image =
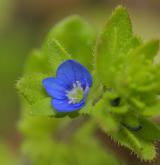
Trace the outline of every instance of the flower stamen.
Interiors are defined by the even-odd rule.
[[[74,104],[79,102],[83,99],[84,93],[84,91],[82,87],[81,82],[77,81],[71,86],[73,86],[71,90],[67,91],[66,92],[66,96],[67,96],[69,101],[67,102],[70,104]]]

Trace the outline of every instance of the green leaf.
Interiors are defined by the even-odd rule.
[[[47,97],[47,95],[42,85],[42,80],[47,77],[48,77],[47,75],[43,74],[31,74],[33,75],[29,75],[25,76],[17,82],[17,87],[20,93],[27,100],[29,104],[33,104],[38,101],[42,99]]]
[[[140,122],[141,126],[142,124],[142,129],[134,133],[141,138],[146,139],[144,140],[148,140],[154,142],[155,140],[159,140],[160,138],[160,129],[157,125],[150,121],[146,119],[141,119]]]
[[[44,46],[49,42],[50,43],[50,47],[52,47],[52,42],[51,42],[54,38],[58,40],[72,57],[74,59],[78,61],[90,69],[92,68],[92,59],[93,59],[92,55],[93,49],[93,45],[95,41],[95,30],[85,21],[80,17],[75,15],[76,16],[71,16],[63,20],[54,27],[53,28],[50,32],[45,41]]]
[[[159,40],[153,40],[149,41],[140,47],[138,52],[139,56],[140,54],[144,54],[145,56],[145,58],[149,59],[153,59],[158,52],[159,48]]]
[[[150,106],[145,108],[143,112],[143,116],[146,117],[155,117],[160,116],[160,103],[155,104],[157,105]]]
[[[109,81],[111,84],[112,76],[113,78],[115,72],[115,68],[113,67],[117,67],[121,64],[120,62],[126,57],[128,52],[136,45],[139,44],[139,40],[136,38],[132,36],[132,29],[130,20],[126,9],[121,6],[119,6],[113,13],[111,17],[109,19],[100,37],[96,50],[96,69],[98,73],[100,78],[105,85],[108,85]]]
[[[132,52],[128,62],[130,62],[130,64],[128,65],[135,66],[136,66],[141,63],[141,64],[147,62],[148,62],[149,59],[152,63],[153,61],[153,60],[159,49],[159,40],[152,40],[150,41],[149,41],[143,44],[138,47],[133,51]],[[137,65],[134,64],[136,63]]]
[[[34,104],[30,106],[30,114],[36,116],[55,116],[56,114],[56,110],[52,107],[51,103],[51,99],[50,97],[46,97],[46,98],[39,100]]]
[[[26,74],[41,73],[51,73],[52,69],[52,67],[48,64],[48,60],[46,60],[46,56],[43,56],[40,50],[33,50],[29,56],[28,57],[24,67],[24,73]]]
[[[55,76],[58,66],[64,61],[70,58],[70,57],[60,44],[54,39],[52,41],[51,39],[43,50],[43,52],[41,53],[37,51],[33,52],[29,58],[26,64],[25,70],[26,72],[26,76],[25,76],[20,80],[18,81],[17,86],[17,87],[19,91],[26,99],[30,104],[33,104],[42,99],[46,97],[47,97],[47,95],[42,85],[42,80],[47,77],[51,76]],[[50,46],[50,41],[51,43],[52,46]]]
[[[136,136],[133,132],[128,130],[129,129],[123,128],[119,131],[118,132],[114,132],[111,134],[114,140],[118,141],[119,144],[126,147],[130,149],[135,153],[136,153],[139,158],[146,161],[149,160],[151,160],[155,158],[156,154],[156,150],[153,143],[151,142],[138,137],[139,136]]]
[[[91,114],[99,124],[103,131],[110,135],[111,137],[121,145],[123,145],[132,150],[140,159],[147,160],[152,160],[156,155],[156,150],[153,143],[154,141],[159,139],[160,137],[160,133],[159,129],[156,125],[151,122],[150,122],[145,119],[139,119],[139,122],[136,118],[133,118],[132,114],[128,112],[128,118],[126,113],[126,117],[123,121],[124,123],[124,121],[132,127],[136,127],[140,124],[143,128],[137,131],[132,131],[127,128],[121,124],[122,118],[121,113],[114,112],[109,105],[106,104],[108,95],[107,91],[103,97],[99,100],[93,108]],[[114,114],[116,114],[118,115],[114,115]]]
[[[108,107],[104,105],[106,105],[106,101],[103,97],[103,99],[100,99],[95,105],[92,110],[91,114],[100,125],[101,128],[106,132],[114,132],[118,131],[119,127],[119,122],[115,116],[111,113],[108,111]]]
[[[55,38],[50,38],[46,43],[42,49],[42,53],[46,58],[44,62],[47,61],[49,66],[51,66],[51,70],[54,76],[56,73],[56,71],[60,64],[66,60],[67,60],[71,57],[70,56],[57,40],[53,39]]]
[[[133,113],[133,112],[129,112],[123,116],[123,118],[122,123],[126,125],[131,128],[138,128],[141,124],[138,117],[136,116],[138,115]]]
[[[160,82],[159,76],[160,74],[158,66],[154,65],[153,62],[154,57],[158,51],[159,47],[159,41],[157,40],[153,40],[146,43],[142,44],[133,51],[131,53],[128,57],[126,68],[127,68],[126,71],[125,71],[118,76],[120,77],[115,80],[119,82],[122,81],[122,82],[118,84],[124,84],[124,87],[125,88],[119,87],[123,93],[124,88],[126,89],[125,85],[126,86],[130,87],[129,88],[128,90],[132,90],[142,92],[151,92],[152,90],[152,93],[157,91],[158,93],[159,85],[159,80]],[[124,79],[125,81],[127,83],[124,83]]]
[[[55,75],[57,69],[60,64],[66,60],[67,60],[71,57],[70,56],[61,45],[60,43],[53,38],[49,40],[42,49],[43,50],[33,50],[32,52],[27,59],[27,60],[25,64],[24,70],[25,74],[41,73],[48,74],[53,75],[51,76]]]
[[[120,144],[120,145],[125,146],[130,149],[140,158],[144,160],[152,160],[156,155],[156,151],[153,142],[154,140],[159,139],[159,133],[158,131],[155,135],[147,135],[147,129],[149,134],[151,129],[153,128],[153,132],[156,131],[160,130],[152,124],[144,120],[141,120],[140,124],[142,125],[142,129],[136,132],[137,131],[131,131],[120,124],[120,120],[110,112],[106,110],[109,108],[105,106],[106,99],[101,99],[94,107],[93,111],[92,109],[92,114],[96,121],[98,122],[102,129],[104,131],[111,136],[114,140]],[[149,136],[147,137],[145,139],[145,136]]]

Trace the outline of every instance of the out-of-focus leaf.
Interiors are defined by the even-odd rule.
[[[10,164],[15,165],[20,165],[20,162],[17,154],[13,153],[12,152],[10,147],[6,142],[2,141],[1,140],[0,147],[0,160],[1,164],[6,165],[12,165]]]
[[[39,73],[44,73],[44,74],[48,73],[52,73],[52,66],[49,65],[48,60],[46,60],[46,57],[42,55],[41,51],[39,50],[33,50],[31,54],[28,57],[24,67],[24,73],[30,75],[28,74]]]

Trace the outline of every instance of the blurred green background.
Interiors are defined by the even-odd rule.
[[[113,8],[119,4],[125,5],[128,9],[131,17],[135,33],[140,34],[144,40],[151,38],[160,38],[160,0],[87,0],[0,0],[0,115],[0,161],[0,165],[6,154],[12,157],[19,155],[19,146],[21,142],[21,136],[17,129],[17,122],[20,116],[20,105],[18,95],[15,86],[16,81],[18,80],[23,72],[23,67],[26,57],[32,48],[38,48],[40,45],[45,35],[54,24],[61,19],[71,14],[79,14],[88,20],[95,28],[100,29],[103,25]],[[147,163],[142,163],[133,156],[131,155],[129,151],[118,146],[112,143],[110,139],[106,137],[105,143],[118,155],[128,162],[135,161],[135,164],[149,164]],[[151,163],[154,164],[160,164],[160,159],[158,158]],[[98,134],[103,141],[103,136],[100,131]],[[6,164],[13,164],[8,159]]]

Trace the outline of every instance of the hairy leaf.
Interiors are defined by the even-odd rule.
[[[96,68],[100,78],[105,85],[109,85],[110,84],[115,72],[115,67],[119,67],[114,64],[120,65],[121,58],[125,58],[125,57],[129,51],[133,46],[133,44],[129,44],[133,42],[132,30],[130,20],[126,9],[120,6],[114,11],[112,15],[109,19],[101,35],[97,45],[96,52]]]
[[[122,128],[119,132],[112,133],[111,135],[113,138],[115,140],[121,145],[126,147],[130,149],[135,153],[136,153],[139,158],[145,160],[145,161],[154,159],[156,155],[156,150],[153,143],[151,142],[138,137],[139,136],[137,136],[131,131],[126,128]]]
[[[42,85],[42,80],[48,76],[44,74],[31,74],[33,75],[29,75],[25,76],[17,82],[17,87],[19,91],[30,104],[33,104],[38,101],[42,99],[47,97],[47,95]]]

